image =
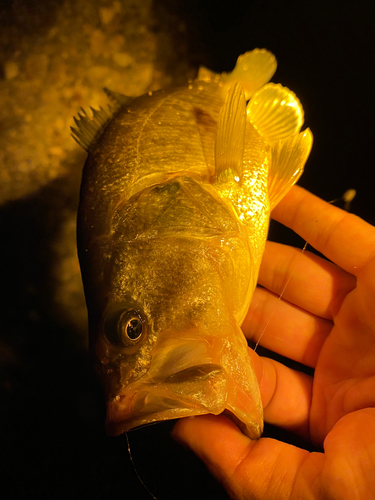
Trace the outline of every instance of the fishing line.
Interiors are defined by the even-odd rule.
[[[306,241],[298,257],[295,261],[294,265],[290,274],[273,308],[265,326],[264,327],[252,351],[255,352],[259,345],[261,339],[269,325],[275,312],[288,285],[292,277],[298,263],[303,254],[307,248],[308,242]],[[333,204],[343,201],[344,205],[343,209],[349,213],[351,203],[356,195],[356,190],[352,189],[348,189],[341,197],[335,199],[328,202],[328,203]]]
[[[127,447],[130,460],[135,473],[137,477],[141,484],[150,496],[155,500],[157,500],[157,499],[152,493],[146,485],[138,472],[134,462],[130,447],[130,443],[127,432],[125,432],[126,439],[127,443]]]
[[[300,259],[305,251],[308,244],[307,240],[305,243],[303,247],[294,264],[290,274],[273,308],[265,326],[264,327],[253,349],[254,353],[259,345],[261,339],[269,325],[272,318],[275,312],[276,308],[277,308],[286,289],[292,277],[298,263]]]

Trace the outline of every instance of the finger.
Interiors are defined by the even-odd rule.
[[[294,433],[308,440],[310,439],[309,428],[309,417],[312,399],[313,378],[303,373],[293,370],[274,360],[265,357],[261,357],[252,351],[250,353],[258,381],[261,395],[264,412],[264,420],[269,423],[277,426]]]
[[[355,277],[332,263],[307,251],[302,253],[301,250],[277,243],[267,242],[261,265],[258,283],[278,295],[282,294],[282,298],[317,316],[332,320],[340,309],[342,302],[348,293],[356,287]]]
[[[333,325],[331,321],[320,318],[280,299],[270,292],[262,288],[256,288],[250,308],[242,326],[242,330],[247,338],[277,353],[310,367],[315,368],[320,351]]]
[[[305,450],[268,438],[262,438],[256,442],[243,435],[233,423],[223,416],[217,417],[210,415],[180,419],[175,426],[172,435],[178,441],[191,448],[208,467],[213,474],[223,485],[232,499],[268,499],[293,498],[295,484],[299,471],[303,469],[305,491],[301,488],[294,498],[302,498],[307,490],[312,497],[316,498],[310,488],[314,486],[314,481],[323,464],[324,456],[320,454],[311,455]],[[309,468],[303,465],[309,460]]]
[[[272,212],[272,218],[292,229],[319,251],[339,266],[351,274],[357,275],[358,271],[364,266],[375,253],[375,228],[361,219],[327,203],[298,186],[294,186]]]
[[[180,419],[174,428],[172,435],[176,440],[188,446],[204,461],[211,471],[224,486],[231,498],[240,500],[323,498],[372,498],[375,490],[374,468],[375,452],[375,410],[371,407],[347,415],[340,419],[327,437],[324,444],[325,453],[312,453],[267,437],[254,442],[243,435],[235,425],[223,416],[216,417],[211,415]]]

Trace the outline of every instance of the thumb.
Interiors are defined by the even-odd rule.
[[[295,492],[296,484],[301,494],[313,496],[311,488],[320,470],[319,464],[315,460],[308,460],[312,457],[308,451],[268,438],[262,438],[256,441],[250,439],[241,433],[235,424],[223,416],[204,415],[197,417],[180,419],[175,426],[171,436],[182,444],[190,447],[206,465],[214,476],[221,482],[231,498],[245,500],[290,498]],[[303,482],[296,480],[303,467]],[[305,467],[305,462],[309,462],[309,466]]]

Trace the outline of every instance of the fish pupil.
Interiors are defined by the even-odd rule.
[[[142,325],[141,321],[137,318],[131,318],[133,319],[129,320],[126,326],[126,336],[131,340],[136,340],[141,336],[142,332]]]

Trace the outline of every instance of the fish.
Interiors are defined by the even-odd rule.
[[[313,138],[310,129],[301,130],[304,120],[303,108],[294,92],[279,84],[268,83],[276,70],[277,63],[274,54],[264,49],[256,49],[239,56],[233,72],[218,74],[201,67],[196,79],[180,87],[149,92],[139,97],[129,97],[106,90],[112,104],[111,110],[93,110],[92,118],[84,112],[74,121],[73,136],[89,154],[83,169],[77,224],[77,246],[88,312],[89,340],[94,366],[104,388],[107,410],[105,426],[107,434],[115,436],[134,428],[160,421],[207,414],[223,414],[231,418],[244,434],[253,439],[260,438],[263,428],[263,412],[259,388],[246,341],[241,329],[255,289],[268,231],[271,210],[299,179],[310,152]]]

